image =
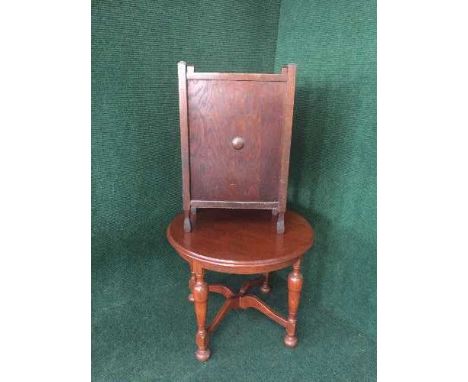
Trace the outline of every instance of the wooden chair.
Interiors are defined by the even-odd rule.
[[[189,283],[189,300],[194,303],[197,322],[196,342],[197,346],[196,357],[199,361],[205,361],[210,357],[209,338],[225,316],[232,309],[255,308],[286,329],[285,346],[294,347],[297,343],[296,324],[303,279],[300,269],[301,259],[313,244],[314,232],[309,223],[297,213],[286,211],[286,199],[295,79],[295,65],[290,64],[278,74],[198,73],[181,61],[178,65],[179,73],[180,120],[183,176],[183,212],[175,217],[167,229],[167,238],[179,255],[189,263],[191,272]],[[293,269],[288,278],[288,314],[285,318],[250,292],[256,286],[264,293],[270,293],[269,273],[292,265]],[[205,270],[236,274],[258,274],[262,276],[246,282],[237,293],[221,284],[208,285],[204,279]],[[207,305],[209,292],[221,294],[227,299],[210,324],[206,324]]]

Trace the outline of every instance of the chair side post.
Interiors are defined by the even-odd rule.
[[[284,224],[284,214],[286,210],[289,167],[290,152],[292,129],[295,92],[296,72],[296,64],[289,64],[285,67],[283,67],[283,72],[287,70],[287,75],[286,90],[284,96],[283,121],[283,125],[281,143],[281,160],[280,179],[278,201],[278,209],[277,232],[283,234],[285,229]]]
[[[188,115],[187,92],[187,63],[181,60],[178,64],[178,77],[179,99],[179,112],[180,128],[181,150],[182,174],[182,184],[184,219],[184,229],[187,233],[191,231],[190,212],[190,171],[189,148],[189,136]]]

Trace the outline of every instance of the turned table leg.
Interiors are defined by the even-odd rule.
[[[194,271],[193,270],[192,265],[190,265],[191,272],[191,276],[189,280],[189,287],[190,293],[188,297],[188,299],[190,302],[194,302],[193,292],[193,288],[195,284],[195,280],[196,280]]]
[[[196,342],[197,346],[196,357],[199,361],[206,361],[210,356],[210,351],[208,348],[208,342],[209,340],[206,325],[207,303],[208,297],[208,285],[203,278],[203,268],[194,266],[195,268],[195,281],[192,292],[193,294],[197,325]]]
[[[261,292],[267,294],[265,293],[269,293],[271,290],[271,288],[269,284],[269,273],[265,273],[264,276],[264,280],[261,287],[260,288]]]
[[[303,281],[303,277],[300,271],[300,259],[294,263],[292,272],[289,273],[288,280],[288,323],[286,327],[286,334],[284,340],[285,345],[289,347],[295,347],[297,343],[296,329],[297,315],[300,299],[301,292]]]

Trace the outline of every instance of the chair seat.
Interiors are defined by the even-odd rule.
[[[268,272],[280,269],[292,264],[297,258],[305,253],[313,245],[314,231],[308,222],[300,215],[291,211],[285,212],[286,231],[282,234],[276,234],[276,220],[272,216],[271,211],[251,210],[201,209],[193,218],[194,224],[192,232],[186,233],[183,228],[184,213],[179,214],[175,217],[167,229],[167,238],[171,244],[183,258],[189,262],[197,261],[202,264],[205,269],[226,273],[253,274]]]

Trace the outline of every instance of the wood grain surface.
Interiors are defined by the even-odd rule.
[[[314,231],[308,222],[296,212],[286,211],[285,218],[287,229],[283,235],[276,235],[276,221],[269,211],[257,210],[202,209],[198,212],[193,231],[189,234],[183,230],[183,214],[176,215],[167,230],[167,238],[180,255],[190,263],[197,262],[205,269],[229,273],[252,274],[264,273],[283,268],[294,263],[300,257],[312,246],[314,238]]]
[[[283,95],[286,84],[281,82],[188,80],[188,101],[190,134],[191,198],[199,200],[252,201],[274,201],[278,199],[280,163],[280,147],[283,117]],[[232,140],[240,136],[245,142],[243,148],[238,150],[233,147]]]

